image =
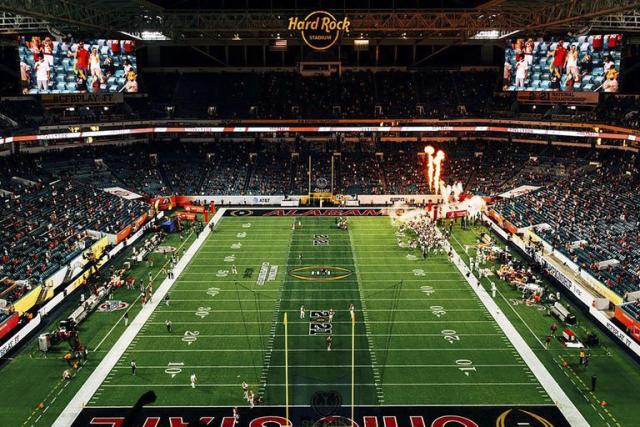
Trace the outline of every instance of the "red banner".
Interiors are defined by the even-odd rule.
[[[170,196],[168,197],[158,197],[151,200],[151,204],[157,212],[158,211],[172,209],[176,207],[176,196]]]
[[[0,325],[0,339],[2,339],[17,326],[19,321],[19,318],[18,314],[13,313],[15,314],[12,315],[1,324]]]
[[[454,211],[451,211],[447,212],[446,217],[447,218],[454,218],[463,217],[467,216],[468,213],[467,210],[458,210]]]
[[[148,214],[147,213],[143,213],[140,217],[135,220],[136,229],[141,227],[145,224],[148,218]]]
[[[131,234],[132,230],[132,226],[128,225],[125,229],[121,230],[116,236],[116,243],[121,243],[119,242],[123,241]]]
[[[632,336],[638,341],[640,342],[640,319],[635,319],[631,314],[627,312],[619,306],[615,306],[615,318],[627,328]]]
[[[196,214],[194,213],[181,212],[177,214],[177,218],[180,220],[195,221],[196,219]]]
[[[202,213],[204,212],[204,208],[203,206],[191,205],[185,205],[184,208],[187,212]]]

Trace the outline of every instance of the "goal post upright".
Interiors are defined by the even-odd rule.
[[[285,312],[283,321],[284,327],[285,356],[285,411],[287,422],[291,425],[293,424],[289,420],[289,381],[288,358],[288,321],[287,312]]]
[[[351,310],[351,324],[352,328],[351,333],[351,423],[352,427],[355,427],[355,371],[355,312]]]

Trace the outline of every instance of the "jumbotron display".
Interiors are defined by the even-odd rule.
[[[566,91],[605,92],[614,93],[619,91],[618,78],[621,71],[621,46],[623,38],[622,34],[609,34],[574,37],[524,38],[508,40],[505,50],[505,59],[503,71],[503,89],[510,91]]]
[[[90,93],[138,92],[137,73],[137,61],[135,53],[135,42],[131,40],[83,39],[70,39],[56,40],[48,36],[19,37],[19,46],[21,89],[23,94]]]

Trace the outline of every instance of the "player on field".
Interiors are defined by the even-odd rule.
[[[332,351],[332,344],[333,340],[331,335],[328,335],[326,339],[327,347],[327,351]]]
[[[243,396],[244,399],[247,400],[248,400],[249,386],[246,382],[242,382]]]
[[[135,376],[136,374],[137,365],[135,361],[136,360],[132,360],[130,364],[132,372],[132,375]]]
[[[331,308],[329,311],[328,318],[329,316],[329,322],[332,322],[332,320],[335,314],[335,311]]]
[[[233,275],[237,275],[237,269],[234,263],[231,267],[231,271]]]
[[[170,320],[166,320],[165,323],[166,328],[168,333],[171,333],[172,331],[172,322]]]
[[[196,373],[192,373],[190,377],[191,387],[194,388],[196,387],[197,378],[195,374]]]
[[[304,319],[305,317],[305,309],[304,305],[301,305],[300,308],[300,319]]]
[[[248,392],[248,399],[247,399],[252,409],[255,405],[255,395],[250,389]]]

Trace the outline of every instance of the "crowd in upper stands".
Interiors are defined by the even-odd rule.
[[[418,118],[487,117],[521,117],[542,118],[546,112],[548,118],[556,115],[558,119],[574,121],[603,121],[610,124],[638,127],[640,119],[640,101],[634,96],[606,96],[600,106],[591,111],[563,109],[557,106],[539,107],[535,112],[518,110],[514,93],[501,92],[497,71],[445,71],[391,72],[345,71],[339,75],[306,77],[294,72],[275,72],[253,73],[245,72],[150,74],[146,76],[145,90],[150,96],[139,98],[127,98],[124,104],[111,106],[108,110],[101,108],[78,108],[73,111],[44,110],[34,100],[8,101],[0,102],[0,132],[11,133],[12,125],[3,119],[2,113],[19,125],[12,130],[30,128],[50,124],[135,119],[189,118],[230,120],[253,118],[274,119],[285,118]]]
[[[0,279],[8,278],[25,282],[13,283],[10,289],[0,289],[0,298],[10,302],[22,296],[28,289],[67,264],[87,247],[92,239],[88,236],[88,231],[116,234],[149,209],[148,205],[140,201],[126,200],[106,192],[84,180],[89,179],[91,172],[83,177],[84,170],[79,162],[71,160],[61,165],[59,169],[43,167],[43,162],[36,156],[14,156],[0,159],[0,216]]]
[[[570,174],[536,191],[511,199],[502,200],[496,204],[496,210],[517,227],[522,227],[548,224],[536,228],[539,234],[578,265],[622,296],[640,290],[640,202],[637,196],[640,183],[638,164],[635,154],[611,153],[604,154],[595,152],[589,164],[578,167]]]
[[[145,198],[161,194],[208,195],[280,195],[305,194],[309,191],[331,191],[343,194],[417,194],[427,192],[421,143],[318,143],[305,141],[270,143],[255,140],[234,143],[213,141],[196,143],[174,141],[114,146],[90,146],[30,155],[16,155],[0,159],[0,252],[0,277],[38,281],[78,254],[88,243],[88,230],[116,234],[149,208],[147,203],[115,196],[101,189],[111,187],[121,187]],[[442,173],[443,181],[450,184],[460,182],[468,193],[495,196],[524,184],[542,187],[532,193],[496,202],[496,209],[517,227],[542,224],[550,225],[539,230],[539,234],[621,295],[638,289],[640,269],[640,203],[637,194],[640,183],[636,155],[609,150],[604,154],[601,150],[533,144],[462,140],[455,142],[433,144],[447,153]],[[26,288],[15,288],[15,295],[0,295],[0,299],[11,299],[22,294]],[[598,269],[598,262],[616,259],[620,263]]]

